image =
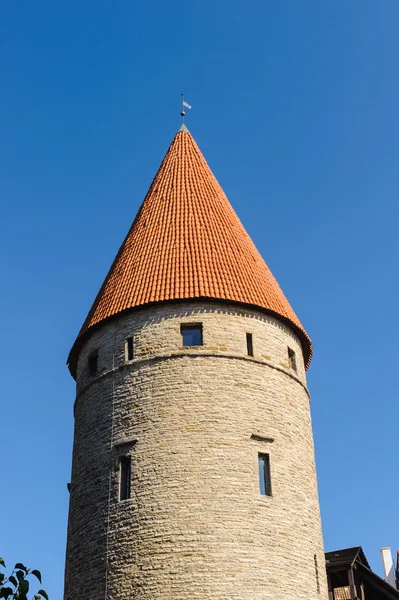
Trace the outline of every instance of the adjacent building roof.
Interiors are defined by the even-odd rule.
[[[82,341],[99,324],[125,311],[159,302],[200,299],[226,301],[259,308],[282,319],[295,330],[302,342],[306,365],[310,362],[312,352],[311,341],[277,283],[236,214],[189,131],[183,125],[174,138],[128,233],[92,306],[70,353],[68,361],[72,374],[75,374],[77,357]]]
[[[346,549],[325,553],[328,583],[334,600],[349,600],[352,598],[362,598],[365,600],[399,600],[399,590],[393,587],[386,581],[373,572],[361,547],[355,547]],[[351,571],[355,588],[351,591],[349,575]]]
[[[334,551],[325,553],[326,562],[330,567],[334,567],[348,564],[353,565],[357,561],[361,563],[370,569],[370,566],[364,553],[362,547],[358,546]]]

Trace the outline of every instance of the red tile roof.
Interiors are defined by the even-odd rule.
[[[309,364],[312,351],[310,340],[279,286],[240,221],[188,130],[183,126],[174,138],[131,227],[92,306],[72,349],[68,361],[73,374],[80,345],[92,327],[126,310],[163,301],[209,298],[255,306],[281,317],[298,333],[304,347],[305,361]]]

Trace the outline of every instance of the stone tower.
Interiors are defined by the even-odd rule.
[[[176,135],[70,352],[68,363],[77,384],[73,457],[66,566],[65,600],[311,600],[327,600],[327,594],[309,402],[305,371],[311,357],[311,341],[240,221],[184,124]]]

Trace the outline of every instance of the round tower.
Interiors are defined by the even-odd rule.
[[[311,341],[235,213],[185,125],[175,137],[71,351],[68,365],[77,382],[74,442],[64,600],[133,600],[200,600],[269,600],[327,599],[326,582],[308,393],[305,372],[311,356]]]

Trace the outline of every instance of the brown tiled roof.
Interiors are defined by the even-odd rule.
[[[276,281],[240,221],[188,130],[183,126],[175,136],[132,225],[92,306],[69,356],[71,371],[75,371],[77,353],[86,333],[97,324],[126,310],[154,303],[166,301],[205,298],[215,299],[255,306],[281,317],[299,333],[304,349],[306,364],[311,360],[311,342]]]

